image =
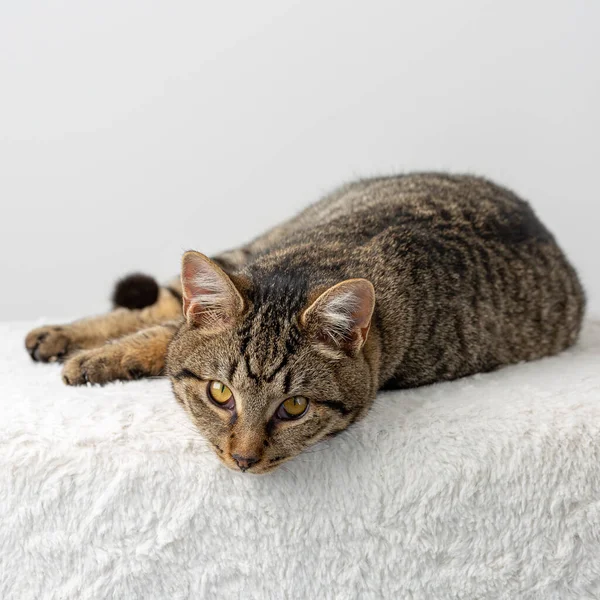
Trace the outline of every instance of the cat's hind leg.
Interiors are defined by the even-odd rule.
[[[102,384],[117,380],[130,380],[163,375],[168,344],[181,324],[181,319],[151,327],[123,337],[98,347],[77,352],[67,359],[64,365],[62,375],[63,380],[67,385]]]
[[[180,291],[174,286],[160,288],[154,281],[155,293],[135,293],[135,284],[139,285],[139,280],[133,280],[128,297],[117,297],[118,285],[114,298],[116,303],[127,304],[129,308],[118,308],[104,315],[82,319],[69,324],[44,326],[33,330],[26,336],[25,345],[33,361],[46,362],[63,361],[75,351],[95,348],[109,341],[164,322],[179,318],[182,314]],[[153,282],[151,278],[146,279]]]

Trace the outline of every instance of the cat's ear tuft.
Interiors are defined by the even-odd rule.
[[[367,279],[350,279],[337,284],[323,292],[304,312],[301,317],[301,322],[319,342],[337,351],[342,351],[349,355],[355,355],[366,341],[375,304],[375,292],[372,284]]]
[[[188,251],[183,255],[181,277],[183,296],[183,312],[189,324],[207,333],[215,333],[233,324],[244,308],[244,300],[230,278],[217,264],[201,253],[193,251]]]

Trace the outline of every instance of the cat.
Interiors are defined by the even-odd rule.
[[[25,346],[36,362],[64,361],[63,380],[69,386],[168,374],[175,397],[225,465],[249,473],[267,473],[315,443],[341,432],[366,414],[378,390],[419,386],[452,379],[558,353],[576,342],[585,308],[585,296],[576,273],[550,234],[527,203],[510,191],[482,178],[465,175],[422,173],[359,180],[342,187],[249,244],[211,258],[192,250],[183,255],[181,277],[160,288],[153,279],[139,274],[119,282],[114,294],[115,310],[103,316],[37,329],[28,334]]]

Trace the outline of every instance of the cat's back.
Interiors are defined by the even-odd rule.
[[[527,203],[509,190],[483,178],[469,175],[453,175],[441,173],[415,173],[413,174],[364,179],[343,186],[306,209],[292,221],[292,226],[304,235],[327,236],[331,239],[342,239],[351,245],[363,243],[370,238],[388,232],[406,233],[412,230],[420,234],[433,234],[438,230],[461,229],[485,236],[505,237],[507,241],[520,240],[525,237],[548,240],[551,236]]]
[[[308,207],[289,221],[276,228],[250,245],[251,262],[257,264],[266,263],[269,269],[291,269],[297,273],[308,271],[318,275],[320,266],[339,274],[345,271],[350,275],[360,270],[359,264],[386,264],[388,273],[393,278],[396,270],[415,265],[432,267],[432,261],[452,272],[464,271],[465,255],[479,254],[484,260],[490,253],[500,255],[538,246],[560,258],[562,255],[552,235],[538,218],[528,203],[508,189],[481,177],[440,173],[415,173],[404,175],[363,179],[344,185]]]

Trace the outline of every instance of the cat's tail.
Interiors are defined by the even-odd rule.
[[[114,307],[121,307],[131,309],[141,309],[156,303],[159,296],[159,285],[153,277],[139,273],[134,273],[123,278],[117,282],[112,296],[112,300]]]

